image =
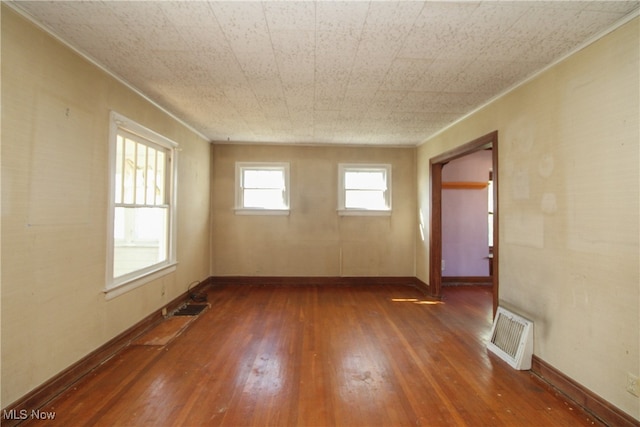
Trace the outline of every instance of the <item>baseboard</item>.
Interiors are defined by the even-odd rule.
[[[54,398],[66,390],[83,377],[112,357],[140,335],[163,320],[162,309],[158,309],[134,325],[109,341],[33,390],[18,400],[3,409],[1,423],[3,427],[10,426],[15,426],[25,421],[21,419],[5,419],[3,414],[29,414],[34,410],[41,408]],[[186,291],[165,306],[169,312],[177,308],[188,299],[188,293]],[[189,293],[197,292],[211,284],[209,277],[191,289]]]
[[[215,276],[211,278],[212,284],[233,285],[271,285],[294,286],[301,286],[318,285],[322,286],[375,285],[391,284],[394,285],[416,285],[416,278],[407,276],[381,277],[369,277],[355,276],[351,277],[323,276]]]
[[[414,277],[414,285],[420,290],[424,293],[431,298],[436,298],[440,299],[440,297],[433,297],[431,293],[431,289],[429,285],[416,277]]]
[[[460,284],[465,284],[482,285],[480,284],[492,285],[492,276],[442,276],[442,284],[445,285],[453,283]]]
[[[541,359],[534,355],[532,361],[532,366],[531,371],[546,384],[556,391],[562,394],[600,421],[609,426],[628,427],[640,427],[640,422],[603,399]]]
[[[415,288],[424,293],[426,297],[430,297],[430,292],[429,285],[415,277],[407,276],[214,276],[210,278],[213,285],[265,285],[288,286],[354,286],[377,285],[393,285],[410,286]]]

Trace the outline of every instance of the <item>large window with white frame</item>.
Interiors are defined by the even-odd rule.
[[[390,164],[339,164],[338,210],[341,215],[360,214],[389,215],[392,209],[391,188],[391,172],[392,168]]]
[[[112,112],[110,131],[110,159],[111,189],[108,238],[107,292],[124,287],[135,287],[156,276],[172,270],[176,263],[175,238],[175,209],[176,143],[150,130],[119,114]]]
[[[276,214],[285,215],[289,213],[289,164],[280,162],[276,163],[266,162],[236,162],[236,214]]]

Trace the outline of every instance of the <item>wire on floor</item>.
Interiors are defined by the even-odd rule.
[[[196,286],[200,284],[202,282],[198,281],[191,282],[188,286],[187,292],[189,297],[192,301],[201,303],[207,301],[207,294],[204,292],[192,292],[191,289],[194,285]]]

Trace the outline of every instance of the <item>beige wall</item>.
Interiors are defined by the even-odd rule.
[[[185,291],[189,283],[209,277],[209,144],[134,93],[27,22],[2,5],[2,234],[1,309],[2,393],[0,407],[5,407],[31,390]],[[102,291],[105,285],[108,184],[108,128],[111,109],[131,118],[180,144],[178,184],[178,268],[173,273],[107,302]]]
[[[236,145],[214,144],[212,148],[212,255],[214,275],[227,276],[414,276],[414,235],[417,230],[415,216],[415,148],[403,148],[341,147]],[[290,162],[290,216],[269,216],[235,215],[234,210],[234,173],[236,161]],[[338,166],[340,162],[351,163],[391,163],[393,208],[392,216],[339,216],[337,212]]]
[[[640,374],[639,181],[639,93],[639,22],[637,18],[419,147],[418,151],[419,209],[428,220],[428,164],[429,158],[497,129],[499,133],[500,301],[535,321],[535,354],[589,389],[640,420],[640,400],[625,391],[627,373]],[[424,281],[428,280],[428,232],[426,242],[418,241],[416,274]]]

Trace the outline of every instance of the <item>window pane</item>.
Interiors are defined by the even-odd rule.
[[[488,211],[489,213],[493,213],[494,206],[493,195],[493,183],[492,181],[488,181],[488,188],[487,186],[488,194]]]
[[[243,207],[250,208],[281,209],[286,209],[286,205],[284,201],[284,194],[282,190],[276,189],[245,189],[243,192],[243,200],[244,202]]]
[[[136,192],[135,203],[140,204],[145,204],[146,187],[147,165],[147,148],[144,144],[137,143],[136,152]]]
[[[117,241],[123,241],[125,238],[125,218],[124,213],[125,213],[123,208],[116,208],[114,218],[114,239],[117,243]]]
[[[243,170],[243,188],[259,188],[284,189],[285,187],[284,173],[280,170]]]
[[[345,190],[345,207],[350,208],[371,209],[382,210],[387,209],[386,203],[383,191],[367,190]]]
[[[493,193],[493,183],[491,179],[488,182],[488,244],[491,248],[493,245],[493,212],[494,208]]]
[[[488,216],[488,245],[489,247],[493,247],[493,215],[491,212]]]
[[[138,208],[133,211],[135,211],[135,222],[136,226],[135,231],[135,238],[137,242],[152,242],[154,243],[162,241],[165,237],[166,221],[166,208]]]
[[[115,176],[114,186],[115,198],[114,196],[115,203],[122,203],[122,194],[123,172],[123,157],[124,141],[122,137],[118,135],[116,143]]]
[[[167,204],[165,188],[166,188],[166,180],[165,176],[167,165],[167,158],[165,153],[161,151],[157,151],[157,164],[155,185],[156,185],[155,191],[156,193],[156,204]]]
[[[114,236],[114,278],[144,268],[166,261],[168,254],[168,221],[167,208],[135,208],[115,207]]]
[[[123,203],[134,203],[135,174],[136,172],[136,159],[135,154],[136,148],[136,144],[133,140],[126,138],[125,141],[125,146],[124,163],[123,167],[124,171],[124,192]]]
[[[156,203],[156,193],[155,189],[156,173],[156,152],[158,151],[148,146],[147,169],[146,196],[146,204],[152,205]]]
[[[382,171],[347,171],[345,174],[345,189],[357,189],[380,190],[386,190],[385,173]]]

